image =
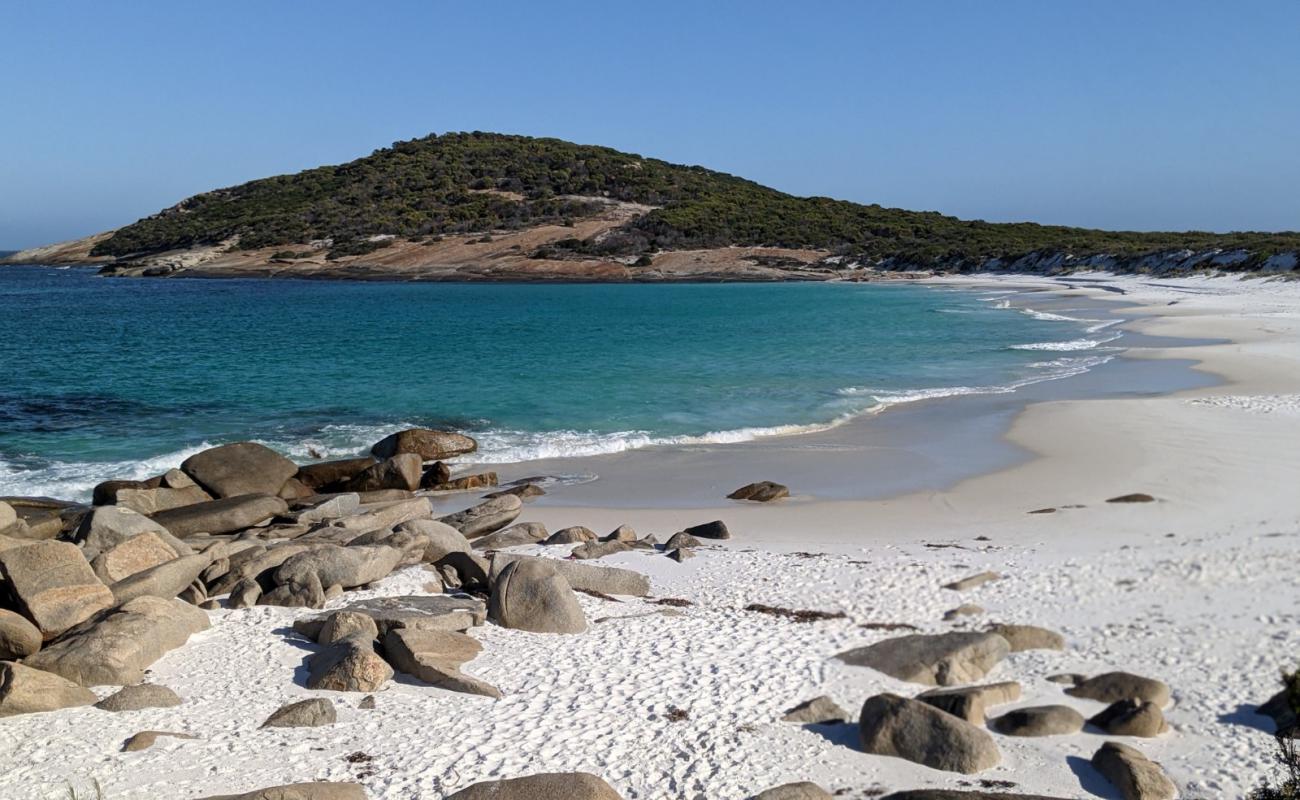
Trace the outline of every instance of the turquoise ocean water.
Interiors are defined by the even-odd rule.
[[[461,428],[480,438],[482,461],[505,462],[610,452],[656,444],[741,440],[823,427],[894,404],[943,395],[1009,391],[1028,383],[1076,374],[1110,357],[1114,321],[1009,308],[1000,293],[867,284],[695,285],[486,285],[236,280],[131,280],[98,278],[91,270],[18,267],[0,269],[0,494],[41,494],[83,500],[100,479],[154,475],[205,446],[246,438],[261,441],[300,461],[356,454],[390,431],[412,425]]]

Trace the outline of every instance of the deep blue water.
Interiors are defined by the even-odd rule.
[[[1005,308],[994,294],[871,284],[688,285],[473,285],[249,280],[135,280],[98,278],[89,269],[0,268],[0,493],[82,497],[104,477],[154,474],[204,445],[242,439],[259,439],[299,460],[357,453],[389,431],[409,425],[452,426],[481,438],[483,460],[514,461],[558,455],[606,452],[658,442],[738,439],[823,425],[891,403],[944,394],[999,390],[1076,371],[1096,362],[1110,333],[1088,320],[1053,319]]]

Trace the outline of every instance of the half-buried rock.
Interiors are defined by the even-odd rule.
[[[1171,695],[1168,685],[1158,680],[1147,678],[1126,672],[1110,672],[1088,678],[1065,690],[1068,695],[1110,704],[1130,698],[1151,702],[1162,708],[1168,705]]]
[[[359,784],[348,782],[312,782],[270,787],[235,795],[210,796],[199,800],[367,800],[367,795],[363,787]]]
[[[478,641],[464,634],[450,631],[396,629],[388,632],[383,641],[383,650],[388,661],[396,670],[410,675],[429,685],[452,691],[498,698],[502,695],[496,687],[462,672],[460,666],[473,659],[482,649]]]
[[[147,668],[169,651],[183,645],[191,635],[210,627],[206,612],[179,600],[142,595],[71,630],[26,661],[29,666],[56,674],[85,686],[134,684],[141,681]]]
[[[491,533],[507,526],[518,517],[522,509],[522,501],[514,495],[503,495],[486,501],[457,513],[442,517],[438,520],[455,528],[466,537],[471,539]]]
[[[113,712],[123,712],[154,708],[167,708],[181,705],[182,699],[170,688],[155,684],[138,684],[125,687],[95,704],[97,709]]]
[[[744,486],[727,495],[728,499],[748,501],[765,503],[788,497],[789,493],[788,487],[771,481],[761,481]]]
[[[787,710],[781,718],[783,722],[789,722],[801,724],[828,724],[846,722],[849,718],[849,714],[828,696],[820,696],[803,702]]]
[[[488,617],[503,627],[540,633],[580,633],[586,630],[587,624],[581,607],[568,581],[543,559],[529,559],[511,563],[505,567],[495,581],[488,606]]]
[[[177,537],[184,538],[198,533],[221,534],[230,533],[257,525],[274,517],[289,512],[285,500],[275,496],[260,494],[247,494],[166,510],[154,515],[153,519]]]
[[[851,665],[868,667],[904,681],[933,686],[949,686],[980,680],[1011,651],[1006,640],[996,634],[967,632],[953,632],[942,634],[916,634],[893,638],[838,654],[836,658]]]
[[[96,700],[94,693],[78,684],[59,676],[21,664],[0,661],[0,717],[59,710],[65,708],[92,705]]]
[[[809,782],[798,782],[780,785],[763,791],[753,796],[752,800],[832,800],[833,796],[819,785]]]
[[[0,552],[0,578],[7,580],[9,590],[16,598],[25,616],[36,625],[45,640],[51,639],[114,604],[113,595],[99,580],[77,546],[68,542],[42,541]]]
[[[254,494],[276,495],[287,480],[299,472],[296,464],[265,446],[251,442],[239,442],[211,448],[191,456],[182,463],[181,469],[197,483],[215,497],[224,498]]]
[[[544,541],[543,545],[554,545],[577,544],[596,541],[599,537],[594,531],[583,526],[570,526],[557,531]]]
[[[1016,709],[991,721],[990,726],[1004,735],[1022,737],[1036,737],[1075,734],[1083,729],[1084,719],[1080,713],[1071,707],[1062,705],[1049,705]]]
[[[587,773],[576,772],[572,773],[545,773],[512,779],[480,782],[447,796],[446,800],[622,800],[619,794],[606,782],[598,776]]]
[[[1145,738],[1155,737],[1169,730],[1160,707],[1151,702],[1130,698],[1115,702],[1087,721],[1111,735],[1130,736]]]
[[[860,743],[866,753],[897,757],[936,769],[967,774],[976,773],[996,766],[1000,760],[998,748],[989,734],[965,721],[924,703],[890,694],[881,694],[868,699],[863,706],[859,721]]]
[[[261,728],[286,727],[317,727],[337,722],[337,711],[333,702],[324,698],[313,698],[283,705],[269,716],[262,724]]]
[[[1065,649],[1065,639],[1060,633],[1044,628],[1031,625],[1007,624],[998,623],[989,626],[986,630],[991,633],[997,634],[1007,640],[1011,648],[1011,652],[1020,652],[1028,650],[1043,649],[1060,651]]]

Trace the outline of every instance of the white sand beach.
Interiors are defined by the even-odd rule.
[[[521,520],[607,531],[622,523],[663,540],[684,527],[721,518],[734,535],[681,564],[642,550],[600,560],[649,574],[653,597],[689,600],[678,608],[644,599],[579,597],[590,628],[577,635],[537,634],[487,625],[470,630],[484,649],[464,670],[500,688],[500,700],[450,692],[398,678],[377,694],[374,710],[358,709],[361,694],[311,692],[301,684],[303,659],[318,647],[288,630],[294,619],[320,612],[267,606],[210,612],[212,626],[155,663],[148,677],[186,699],[178,707],[114,714],[87,707],[0,719],[0,798],[56,798],[98,783],[107,799],[190,798],[308,780],[357,780],[378,800],[437,798],[477,781],[548,771],[582,770],[599,774],[626,798],[738,800],[782,782],[809,780],[850,798],[914,788],[997,788],[1062,798],[1120,797],[1088,762],[1107,736],[1093,730],[1035,739],[994,735],[1002,760],[993,768],[969,777],[859,750],[856,725],[803,726],[779,721],[786,708],[826,694],[855,717],[864,700],[883,691],[912,696],[925,688],[834,660],[835,653],[909,632],[862,627],[880,622],[930,633],[981,629],[994,622],[1040,625],[1065,635],[1066,649],[1013,652],[985,680],[1020,682],[1021,700],[990,709],[990,717],[1020,707],[1064,703],[1091,717],[1103,704],[1066,695],[1050,675],[1124,670],[1167,682],[1173,692],[1168,732],[1151,739],[1121,738],[1161,764],[1186,798],[1240,798],[1272,770],[1272,722],[1253,710],[1277,691],[1279,671],[1300,667],[1300,573],[1295,569],[1300,516],[1300,281],[1077,275],[1067,285],[1052,278],[935,278],[937,285],[1025,287],[1123,302],[1124,328],[1155,336],[1227,341],[1219,344],[1128,350],[1127,359],[1193,359],[1218,385],[1183,392],[1032,403],[1015,417],[1005,440],[1033,456],[946,488],[871,500],[816,499],[815,487],[800,486],[799,460],[816,460],[816,449],[802,450],[782,476],[763,473],[794,440],[763,441],[738,456],[768,447],[776,454],[732,463],[735,473],[789,484],[793,497],[768,505],[718,500],[714,507],[661,507],[652,474],[644,478],[645,508],[551,504],[526,505]],[[258,729],[263,720],[284,702],[323,694],[337,701],[339,722],[322,728]],[[422,593],[429,574],[415,565],[326,607],[338,607],[361,597]],[[805,623],[743,609],[751,604],[844,613],[845,617]],[[120,753],[123,740],[140,730],[188,732],[194,739],[164,738],[144,752]],[[941,585],[989,569],[1004,578],[960,593]],[[1156,502],[1111,505],[1106,499],[1134,492],[1151,494]],[[944,612],[966,602],[986,611],[944,622]],[[516,550],[563,558],[571,547],[532,545]],[[709,486],[733,473],[697,476]]]

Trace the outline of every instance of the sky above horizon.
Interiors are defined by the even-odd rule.
[[[396,141],[460,129],[557,137],[730,172],[785,191],[984,219],[1146,230],[1300,230],[1300,46],[1300,3],[1288,0],[1250,2],[934,2],[759,2],[331,2],[113,3],[0,1],[6,35],[0,56],[0,250],[28,247],[119,227],[201,191],[359,157]]]

